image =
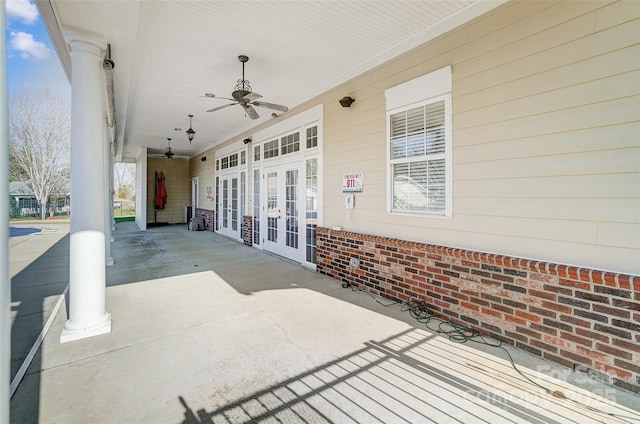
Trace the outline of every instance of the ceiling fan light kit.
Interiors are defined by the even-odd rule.
[[[233,92],[231,93],[232,98],[218,97],[212,93],[205,93],[205,97],[218,98],[233,101],[233,103],[230,103],[207,110],[207,112],[213,112],[235,105],[241,105],[245,111],[246,114],[252,119],[259,119],[259,115],[253,106],[254,106],[277,110],[281,112],[288,112],[288,107],[286,106],[272,103],[257,101],[259,99],[263,97],[260,94],[253,92],[249,81],[245,77],[244,67],[249,58],[245,55],[241,55],[237,58],[242,64],[242,79],[238,80]]]

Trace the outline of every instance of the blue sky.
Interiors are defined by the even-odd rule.
[[[59,60],[56,54],[38,10],[33,0],[6,0],[7,39],[7,77],[8,89],[10,93],[21,88],[26,88],[38,90],[46,88],[69,101],[70,95],[70,86]]]

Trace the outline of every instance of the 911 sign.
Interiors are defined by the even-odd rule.
[[[353,173],[349,174],[343,174],[343,193],[362,192],[363,186],[362,182],[363,174],[361,173]]]

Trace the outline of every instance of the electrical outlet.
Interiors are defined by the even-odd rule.
[[[359,267],[360,262],[358,258],[350,258],[350,266],[355,267]]]

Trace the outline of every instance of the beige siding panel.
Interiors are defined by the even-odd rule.
[[[454,161],[454,168],[458,164],[530,157],[550,156],[552,155],[635,147],[639,146],[640,122],[631,122],[631,123],[578,130],[569,132],[555,133],[490,143],[470,145],[455,147],[453,155]]]
[[[606,174],[631,173],[638,172],[640,152],[640,147],[632,148],[549,156],[545,156],[486,162],[459,164],[454,167],[454,181],[506,178],[507,179],[540,176],[552,176],[590,174]]]
[[[470,40],[486,39],[486,37],[499,31],[502,27],[516,24],[527,19],[528,16],[533,16],[546,9],[553,7],[555,3],[550,1],[526,1],[521,3],[509,2],[499,8],[494,10],[486,15],[477,18],[465,28],[469,35]]]
[[[456,113],[464,112],[493,104],[505,102],[516,99],[524,98],[532,95],[599,79],[640,69],[640,44],[630,47],[608,53],[537,74],[489,88],[469,93],[465,95],[455,95],[453,107]]]
[[[198,192],[198,208],[213,210],[214,209],[215,189],[215,155],[213,150],[209,150],[201,154],[190,159],[190,179],[198,177],[199,181]],[[212,198],[208,200],[206,188],[211,186]],[[204,162],[200,159],[204,157],[208,159]],[[191,193],[190,191],[190,204],[192,204]]]
[[[363,143],[359,149],[351,150],[342,150],[328,155],[324,155],[324,163],[325,175],[349,173],[354,172],[354,168],[362,168],[363,166],[369,169],[379,169],[383,171],[386,165],[385,156],[385,151],[381,149],[368,146],[366,143]]]
[[[562,132],[574,131],[586,128],[623,124],[640,121],[640,98],[636,96],[562,110],[553,112],[515,119],[504,123],[492,123],[471,128],[456,130],[454,121],[454,145],[458,146],[499,141]]]
[[[640,171],[633,173],[615,174],[556,176],[538,176],[529,178],[509,179],[499,178],[497,179],[454,181],[454,197],[473,197],[477,198],[490,197],[500,197],[519,198],[523,197],[550,198],[560,197],[573,198],[640,198]],[[454,208],[456,200],[454,198]]]
[[[370,113],[363,116],[355,117],[357,122],[354,122],[353,126],[341,126],[329,127],[324,136],[329,139],[339,141],[359,137],[363,135],[380,134],[385,134],[386,128],[386,121],[385,114],[376,114]]]
[[[610,29],[572,41],[544,51],[514,60],[497,67],[480,72],[471,67],[468,71],[468,75],[463,77],[459,64],[453,67],[453,87],[454,95],[461,95],[499,85],[556,68],[638,44],[640,36],[640,20],[635,20]]]
[[[377,234],[384,234],[405,227],[412,230],[402,235],[405,239],[420,241],[432,241],[446,245],[451,245],[447,241],[447,231],[455,238],[454,233],[465,233],[469,237],[479,241],[484,237],[488,236],[492,237],[499,236],[503,237],[500,250],[504,249],[506,239],[514,237],[574,243],[597,244],[597,223],[584,221],[569,221],[550,219],[509,217],[466,215],[460,214],[454,215],[453,219],[447,219],[406,214],[395,214],[387,213],[377,215],[382,219],[374,226]],[[435,240],[431,238],[432,231],[439,232],[441,231],[443,238]],[[353,222],[350,227],[345,226],[345,230],[350,230],[356,226],[361,227],[362,223]],[[338,210],[344,211],[344,197],[340,197],[341,206],[335,205]],[[496,251],[499,245],[493,245],[489,250]]]
[[[494,122],[504,122],[519,118],[543,113],[547,113],[578,106],[602,102],[619,98],[640,94],[640,71],[634,71],[619,75],[551,91],[489,106],[463,113],[454,114],[456,129],[462,129]]]
[[[435,228],[419,228],[403,222],[394,223],[394,237],[406,240],[419,241],[460,248],[476,250],[492,253],[505,254],[505,249],[508,254],[520,257],[548,261],[552,258],[564,258],[564,264],[584,266],[586,258],[590,267],[617,272],[625,272],[635,274],[640,274],[640,263],[637,249],[600,245],[593,243],[581,243],[565,242],[558,240],[551,241],[540,238],[525,238],[518,236],[469,233],[471,232],[442,230]],[[372,234],[385,236],[389,225],[377,224],[372,227]],[[349,225],[344,228],[350,230]]]
[[[456,197],[454,203],[454,214],[498,216],[517,216],[525,218],[555,219],[569,221],[611,221],[621,223],[640,223],[640,198],[631,199],[627,198],[602,198],[598,199],[572,198],[528,198],[524,197],[510,198],[503,197],[465,198]]]
[[[598,223],[598,244],[616,247],[624,247],[632,249],[640,249],[640,224],[612,223]],[[638,253],[637,263],[640,268],[640,253]]]
[[[584,37],[593,33],[593,15],[584,15],[571,20],[561,25],[553,26],[545,20],[533,20],[536,27],[530,30],[522,29],[522,23],[518,23],[493,34],[487,39],[478,39],[464,47],[469,51],[468,59],[458,64],[456,70],[458,77],[463,78],[484,71],[539,53],[547,51],[555,47]],[[490,46],[491,50],[477,56],[478,50],[483,50],[483,46]],[[525,38],[521,37],[528,33],[532,34]],[[551,19],[552,14],[549,19],[554,22],[557,19]]]
[[[636,0],[623,0],[612,4],[612,5],[602,8],[595,12],[595,30],[598,31],[624,23],[640,16],[640,2]]]

